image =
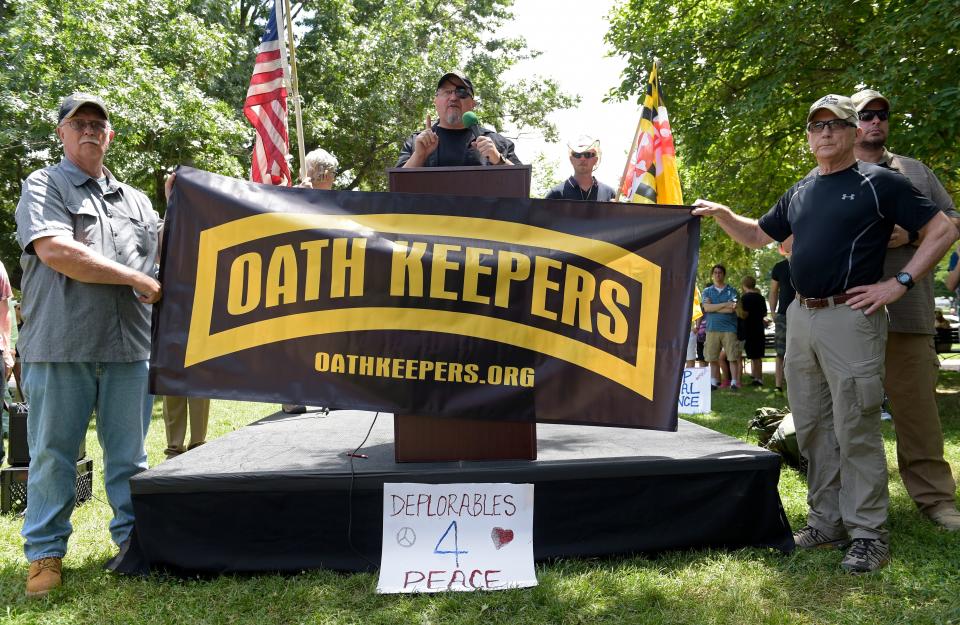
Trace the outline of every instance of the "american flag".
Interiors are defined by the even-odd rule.
[[[285,84],[286,53],[284,45],[278,35],[278,18],[281,3],[275,0],[256,58],[256,62],[244,105],[244,114],[256,130],[255,144],[252,155],[251,178],[252,182],[291,186],[291,177],[287,158],[289,143],[287,121],[287,92]]]

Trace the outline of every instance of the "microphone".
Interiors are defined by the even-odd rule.
[[[465,127],[471,130],[475,141],[481,136],[478,116],[472,111],[468,111],[462,115],[462,121]],[[486,162],[486,158],[481,156],[482,160]]]
[[[480,136],[479,125],[479,119],[475,112],[471,111],[468,111],[462,115],[462,121],[465,127],[470,128],[476,138]]]

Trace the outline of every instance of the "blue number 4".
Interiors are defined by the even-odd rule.
[[[458,529],[456,521],[452,521],[438,541],[434,549],[434,553],[439,554],[454,554],[456,566],[459,568],[459,555],[470,553],[465,550],[459,550],[458,541]],[[452,530],[453,532],[453,550],[441,550],[440,547],[444,542]]]

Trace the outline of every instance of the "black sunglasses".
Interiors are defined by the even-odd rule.
[[[578,159],[582,158],[587,159],[593,158],[596,156],[596,152],[592,151],[585,152],[571,152],[572,157]]]
[[[457,87],[454,89],[438,89],[437,94],[445,97],[449,97],[449,95],[454,94],[460,99],[466,99],[472,97],[472,95],[467,88],[463,87]]]
[[[860,120],[869,122],[876,118],[877,118],[881,121],[886,121],[889,117],[889,110],[861,110],[858,114]]]

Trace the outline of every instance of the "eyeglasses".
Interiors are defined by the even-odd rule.
[[[571,152],[571,157],[578,159],[582,158],[585,159],[590,159],[596,157],[596,152],[592,151],[585,152]]]
[[[809,122],[806,127],[809,132],[817,134],[822,132],[825,128],[829,128],[831,131],[835,131],[845,127],[856,127],[856,124],[842,119],[832,119],[830,120]]]
[[[874,120],[872,119],[877,118],[881,121],[887,121],[889,117],[889,110],[861,110],[858,114],[860,120],[868,122]]]
[[[82,133],[89,129],[96,133],[102,133],[111,127],[107,121],[97,120],[69,119],[66,123],[75,131]]]
[[[464,87],[458,87],[453,89],[449,88],[444,89],[440,89],[437,91],[437,95],[447,98],[451,95],[455,94],[460,99],[466,99],[472,97],[469,91]]]

